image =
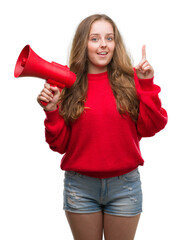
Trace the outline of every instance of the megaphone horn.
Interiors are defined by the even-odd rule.
[[[64,88],[65,87],[70,88],[74,83],[76,79],[76,74],[70,71],[70,69],[66,66],[53,62],[50,63],[40,57],[31,49],[30,45],[26,45],[22,50],[18,58],[15,66],[14,75],[16,78],[21,77],[28,77],[26,76],[42,78],[52,85],[55,85],[60,88]]]

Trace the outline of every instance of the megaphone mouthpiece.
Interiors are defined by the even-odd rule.
[[[26,58],[22,58],[21,66],[24,67],[25,67],[25,66],[27,59]]]

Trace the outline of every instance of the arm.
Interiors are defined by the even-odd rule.
[[[70,134],[70,127],[66,125],[65,121],[64,120],[60,115],[58,109],[57,103],[58,103],[60,96],[60,91],[57,87],[53,87],[51,86],[47,83],[45,83],[43,90],[42,90],[37,99],[40,105],[41,105],[45,112],[46,116],[46,118],[44,122],[45,126],[45,135],[46,141],[49,145],[52,150],[58,152],[62,154],[66,152]],[[41,100],[47,103],[46,105],[42,104]]]
[[[167,123],[168,118],[167,113],[161,106],[161,102],[158,95],[161,90],[159,86],[158,86],[153,83],[154,75],[154,71],[152,67],[149,63],[146,58],[146,49],[145,44],[142,48],[142,59],[140,63],[134,69],[134,77],[137,94],[140,102],[139,107],[139,114],[137,124],[137,129],[139,137],[139,138],[144,137],[149,137],[154,135],[158,132],[164,128]]]
[[[148,79],[139,79],[137,76],[135,69],[134,68],[135,73],[134,76],[137,93],[140,102],[139,107],[139,114],[137,124],[137,131],[140,138],[143,137],[149,137],[154,135],[165,127],[166,124],[168,119],[166,109],[162,108],[161,101],[158,95],[159,94],[161,90],[159,86],[155,85],[153,82],[153,77]]]
[[[66,152],[67,149],[67,145],[69,141],[70,133],[70,127],[66,125],[66,124],[64,120],[59,114],[58,107],[56,110],[47,112],[45,110],[46,118],[44,122],[45,126],[45,135],[46,141],[49,145],[50,148],[54,151],[58,152],[62,154]]]

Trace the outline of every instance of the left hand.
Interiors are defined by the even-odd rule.
[[[139,64],[135,67],[136,71],[136,73],[139,79],[148,79],[153,78],[154,74],[154,71],[152,67],[149,63],[146,58],[146,47],[147,46],[143,45],[142,50],[142,59]]]

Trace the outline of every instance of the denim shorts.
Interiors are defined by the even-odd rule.
[[[123,175],[115,177],[102,179],[90,177],[77,173],[73,171],[65,171],[64,185],[64,189],[63,196],[64,196],[63,207],[64,210],[75,213],[92,213],[101,211],[108,214],[120,216],[134,216],[140,214],[142,211],[142,191],[141,187],[140,174],[138,168],[135,170]]]

